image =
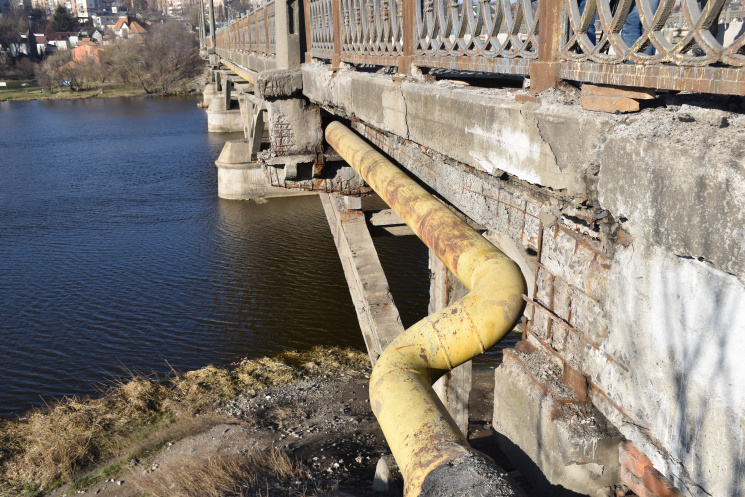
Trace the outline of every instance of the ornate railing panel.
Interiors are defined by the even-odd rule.
[[[312,52],[314,57],[331,59],[334,52],[333,23],[332,0],[309,0],[309,19],[306,19],[306,24],[310,23],[311,29],[310,44],[309,51]]]
[[[573,0],[566,0],[569,17],[570,34],[562,50],[562,56],[567,60],[590,60],[603,63],[670,64],[685,66],[705,66],[718,63],[739,67],[745,66],[745,37],[743,33],[726,47],[717,39],[720,15],[726,0],[708,0],[702,8],[696,0],[683,0],[680,4],[680,13],[672,14],[677,0],[620,0],[614,9],[608,0],[588,0],[584,13],[580,13],[578,6]],[[600,21],[602,35],[594,43],[588,33],[594,12]],[[681,40],[673,41],[664,28],[670,25],[686,31]],[[623,34],[627,31],[639,30],[640,34],[634,41]]]
[[[717,93],[745,94],[745,29],[738,29],[731,24],[730,13],[721,13],[726,0],[616,0],[587,0],[583,12],[577,0],[563,0],[567,22],[567,36],[562,40],[561,51],[562,66],[560,74],[562,78],[578,81]],[[600,24],[594,38],[591,30],[595,24]]]
[[[529,61],[537,58],[538,42],[538,19],[537,4],[528,0],[464,0],[460,2],[444,0],[417,0],[416,42],[414,63],[423,67],[436,67],[527,75],[529,71]]]
[[[351,62],[362,62],[393,65],[397,64],[396,58],[402,53],[403,37],[402,7],[403,0],[340,0],[340,9],[342,18],[340,39],[341,43],[341,60]]]

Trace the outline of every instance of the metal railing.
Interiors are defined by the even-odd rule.
[[[216,44],[217,48],[226,50],[260,54],[271,57],[276,55],[275,3],[271,1],[243,17],[232,21],[225,27],[216,32]]]
[[[398,66],[400,73],[409,73],[412,66],[531,76],[531,88],[538,91],[553,86],[559,80],[711,93],[745,95],[745,27],[741,11],[723,11],[725,0],[310,0],[304,0],[306,58],[328,59],[335,68],[341,63]],[[217,32],[217,48],[270,55],[276,54],[274,2],[269,3]]]
[[[661,0],[655,10],[656,0],[586,0],[582,7],[578,0],[347,0],[305,0],[306,38],[309,57],[331,60],[333,67],[341,62],[399,66],[401,73],[408,73],[412,64],[420,67],[454,69],[531,76],[531,83],[548,88],[559,79],[605,84],[740,95],[745,95],[745,32],[741,19],[732,21],[732,11],[722,12],[725,0],[681,0]],[[674,40],[669,26],[676,25],[678,39]],[[638,33],[631,44],[626,41],[632,32]],[[593,41],[592,28],[596,23],[598,28]]]

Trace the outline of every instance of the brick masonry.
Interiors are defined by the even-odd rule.
[[[270,137],[271,147],[278,157],[285,155],[289,152],[294,150],[296,143],[294,130],[292,124],[287,119],[283,119],[284,116],[279,116],[276,121],[271,122],[270,129]]]
[[[645,456],[638,451],[632,442],[626,442],[619,445],[619,459],[622,465],[621,472],[621,477],[625,485],[639,497],[680,497],[681,495],[678,489],[666,478],[653,467],[651,461]]]

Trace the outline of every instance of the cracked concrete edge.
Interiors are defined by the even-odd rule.
[[[548,126],[559,128],[575,117],[563,109],[538,107],[525,109],[518,103],[501,94],[497,95],[449,86],[409,81],[396,82],[387,76],[341,70],[331,74],[322,64],[305,64],[302,69],[304,94],[313,102],[347,118],[353,117],[449,156],[477,169],[496,176],[506,172],[528,182],[561,191],[573,196],[586,196],[586,182],[584,178],[583,158],[591,155],[585,150],[573,154],[570,148],[563,151],[561,164],[567,166],[562,170],[552,149],[557,143],[548,144],[538,124],[539,117]],[[585,124],[583,132],[587,143],[592,143],[600,133],[600,128],[593,119]],[[552,132],[551,140],[565,139],[557,132]],[[525,112],[537,115],[527,119]]]

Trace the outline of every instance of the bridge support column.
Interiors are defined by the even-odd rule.
[[[293,182],[313,180],[317,175],[314,167],[318,160],[318,150],[322,150],[323,138],[321,124],[320,108],[312,104],[302,96],[302,78],[299,70],[271,70],[260,73],[255,83],[255,94],[258,99],[263,101],[265,105],[270,144],[270,150],[266,161],[269,166],[275,169],[272,173],[272,178],[276,178],[278,184],[284,186],[289,179]]]
[[[472,383],[472,362],[468,361],[442,376],[438,381],[433,384],[433,388],[453,418],[461,432],[467,436],[469,421],[469,400]],[[466,295],[468,291],[437,256],[430,249],[429,253],[430,283],[430,300],[428,311],[430,315],[450,305]]]
[[[227,141],[216,163],[218,184],[218,196],[223,199],[238,200],[247,200],[261,198],[281,197],[312,194],[313,192],[286,189],[272,186],[270,177],[267,170],[267,166],[252,157],[252,143],[245,139]]]
[[[208,132],[238,132],[243,131],[243,124],[240,111],[237,102],[232,99],[232,82],[223,74],[216,72],[216,92],[212,95],[207,112],[208,116]]]
[[[217,88],[218,84],[215,80],[215,71],[210,70],[210,82],[207,83],[203,91],[203,100],[199,107],[209,108],[213,98],[217,95],[218,91]]]

